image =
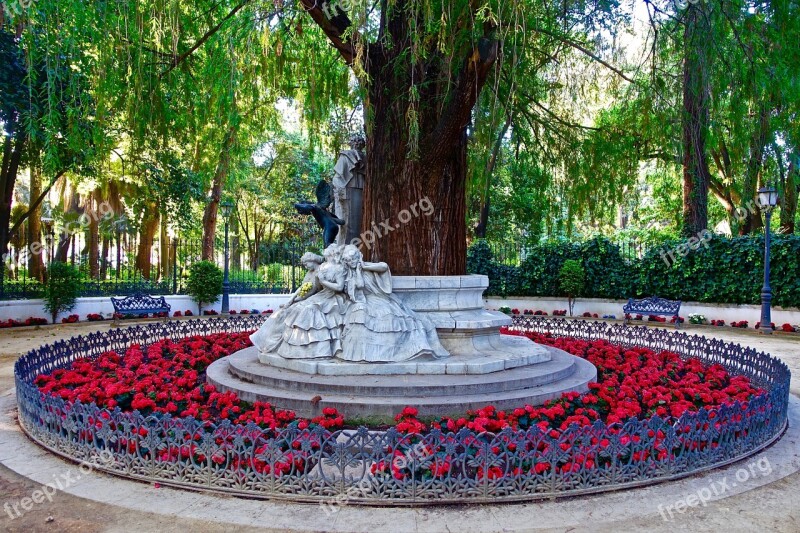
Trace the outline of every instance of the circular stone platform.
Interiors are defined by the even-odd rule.
[[[440,340],[451,356],[442,358],[424,357],[397,363],[374,363],[342,361],[337,359],[288,359],[268,354],[260,354],[257,348],[251,347],[214,362],[207,370],[207,380],[221,390],[234,392],[245,401],[266,401],[279,408],[290,409],[302,417],[318,416],[324,407],[334,407],[349,417],[393,416],[409,405],[416,407],[422,416],[459,416],[470,410],[492,405],[499,409],[511,409],[529,404],[537,405],[571,391],[586,392],[589,382],[596,380],[597,372],[591,363],[558,349],[538,345],[525,337],[500,334],[500,328],[511,324],[511,318],[501,313],[485,309],[482,295],[488,284],[487,276],[392,277],[393,293],[412,309],[433,322]]]
[[[417,407],[422,415],[442,416],[463,414],[467,409],[478,409],[490,404],[500,409],[516,408],[528,404],[535,405],[560,396],[562,392],[587,390],[587,384],[596,379],[596,368],[590,363],[558,349],[534,345],[536,353],[547,355],[547,361],[511,367],[502,371],[467,373],[444,373],[448,364],[455,368],[481,368],[481,362],[455,355],[440,361],[416,361],[396,364],[401,372],[394,374],[388,373],[393,365],[378,365],[388,372],[382,375],[357,373],[358,367],[374,367],[374,364],[340,363],[342,367],[351,369],[349,374],[322,373],[338,363],[317,363],[324,371],[313,374],[262,364],[258,358],[258,349],[251,347],[215,362],[207,370],[207,380],[223,391],[234,391],[244,401],[267,401],[278,407],[292,410],[304,417],[318,416],[324,407],[333,407],[350,416],[393,416],[409,404]],[[426,366],[435,367],[439,372],[426,372]],[[500,357],[486,364],[504,363]],[[417,366],[417,373],[409,373],[412,364]]]

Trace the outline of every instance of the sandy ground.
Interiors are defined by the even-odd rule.
[[[569,531],[734,531],[775,531],[800,532],[800,474],[794,474],[770,485],[712,503],[705,507],[697,507],[667,523],[659,514],[644,515],[638,520],[621,523],[586,524],[585,529],[569,529]],[[232,531],[230,527],[211,522],[180,519],[153,513],[140,513],[111,505],[98,503],[63,493],[57,493],[52,501],[37,505],[34,511],[12,519],[6,511],[0,512],[0,530],[12,532],[64,531],[71,532],[215,532]],[[21,328],[0,330],[0,392],[8,391],[13,385],[13,364],[20,355],[43,344],[81,334],[109,329],[109,323],[48,326],[40,328]],[[758,348],[784,359],[792,371],[792,393],[800,396],[800,336],[775,335],[765,336],[749,331],[734,331],[730,329],[691,327],[686,331],[717,337]],[[0,504],[30,496],[38,485],[0,465]],[[370,510],[364,509],[364,520],[368,524]],[[297,516],[298,529],[302,529],[303,517]],[[314,506],[309,506],[309,513],[319,512]],[[354,530],[364,528],[362,524],[353,524]],[[250,528],[236,528],[236,531],[250,531]],[[424,525],[419,525],[418,531],[425,531]],[[476,531],[481,531],[480,524],[476,524]]]

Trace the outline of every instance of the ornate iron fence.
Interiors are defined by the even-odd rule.
[[[686,413],[677,420],[657,417],[608,426],[600,422],[588,427],[572,427],[556,434],[534,427],[525,431],[507,429],[497,433],[431,431],[423,435],[403,435],[393,429],[378,432],[362,427],[354,431],[300,430],[295,427],[274,431],[252,425],[214,424],[189,418],[159,417],[99,409],[95,404],[72,404],[42,394],[33,383],[37,375],[68,366],[74,360],[157,340],[256,329],[263,317],[251,316],[142,325],[79,337],[44,346],[21,357],[14,367],[20,423],[32,440],[69,459],[96,463],[96,457],[108,457],[96,468],[134,479],[257,497],[319,502],[330,507],[339,504],[409,505],[530,500],[613,490],[681,477],[736,461],[769,445],[781,435],[787,424],[790,372],[783,362],[762,352],[721,341],[664,330],[558,319],[518,317],[515,326],[584,340],[605,339],[617,344],[671,351],[709,363],[720,363],[732,372],[746,375],[767,393],[745,404],[726,405],[713,412]]]
[[[134,235],[116,234],[104,240],[99,256],[92,261],[89,256],[89,248],[84,234],[76,234],[63,241],[63,247],[53,238],[47,241],[42,257],[44,265],[54,260],[65,262],[81,271],[81,296],[120,296],[144,292],[155,295],[184,294],[190,266],[202,258],[202,243],[198,240],[181,239],[141,241]],[[232,294],[287,294],[294,291],[306,273],[299,261],[302,254],[310,250],[321,251],[321,242],[315,230],[292,238],[283,238],[265,243],[252,243],[238,237],[231,238],[229,242],[230,285]],[[26,251],[12,246],[5,265],[8,272],[0,277],[0,300],[42,298],[44,291],[42,281],[46,271],[41,272],[39,277],[32,276],[28,269]],[[222,269],[224,262],[224,240],[219,238],[214,241],[212,260]]]

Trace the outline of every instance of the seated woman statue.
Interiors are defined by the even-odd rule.
[[[332,245],[325,249],[323,258],[314,254],[305,254],[301,260],[303,264],[309,271],[300,288],[281,309],[268,319],[264,323],[250,338],[262,355],[274,355],[291,359],[326,358],[334,357],[342,349],[340,340],[344,306],[344,288],[345,270],[341,262],[341,246]]]
[[[347,271],[345,289],[348,301],[344,321],[344,330],[342,336],[342,352],[336,357],[350,361],[383,362],[395,362],[406,361],[422,355],[432,355],[436,357],[444,357],[450,355],[440,343],[434,326],[429,320],[417,314],[392,294],[392,283],[388,265],[384,263],[363,263],[361,252],[354,245],[346,245],[342,254],[342,262]]]

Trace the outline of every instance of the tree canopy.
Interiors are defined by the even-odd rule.
[[[665,0],[580,2],[431,0],[405,1],[180,0],[96,2],[41,0],[28,6],[7,7],[0,17],[0,114],[4,147],[0,192],[0,232],[3,248],[13,239],[39,239],[42,216],[62,222],[111,204],[114,220],[87,227],[90,257],[97,257],[104,237],[123,227],[148,244],[168,234],[203,239],[203,258],[211,258],[221,199],[237,200],[235,235],[252,246],[298,232],[304,225],[291,213],[291,202],[311,194],[314,183],[329,173],[350,132],[367,130],[367,183],[364,222],[381,222],[426,195],[436,207],[436,216],[416,219],[380,241],[366,254],[376,261],[391,258],[398,272],[457,273],[463,269],[464,249],[470,239],[530,241],[624,231],[634,234],[696,232],[701,225],[741,234],[758,232],[763,224],[759,211],[750,208],[760,185],[776,183],[782,197],[776,222],[785,232],[796,232],[799,173],[800,7],[795,0],[701,0],[684,4]],[[411,240],[423,242],[424,254],[409,249]]]

